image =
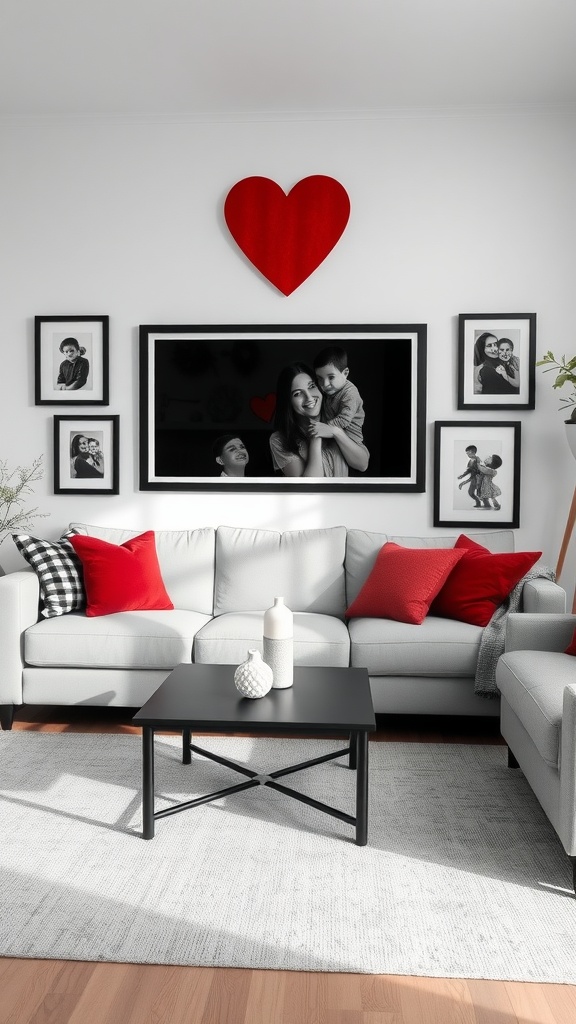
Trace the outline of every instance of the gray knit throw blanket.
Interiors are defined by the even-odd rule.
[[[531,569],[512,590],[503,603],[497,608],[488,624],[484,629],[481,638],[475,680],[474,691],[477,695],[488,698],[499,697],[499,692],[495,679],[496,664],[505,647],[507,617],[510,612],[516,612],[520,610],[522,602],[522,593],[524,584],[532,579],[543,578],[555,581],[555,574],[553,570],[545,566],[538,566]]]

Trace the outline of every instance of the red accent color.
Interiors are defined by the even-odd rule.
[[[346,611],[346,617],[365,617],[386,618],[413,624],[421,624],[428,612],[430,604],[459,560],[464,557],[465,552],[452,549],[418,549],[406,548],[388,541],[379,551],[373,568],[357,597]]]
[[[254,176],[243,179],[235,184],[227,195],[224,206],[224,216],[229,230],[241,250],[254,266],[285,295],[289,295],[313,273],[328,255],[340,238],[347,224],[350,213],[350,200],[344,187],[333,178],[323,175],[312,175],[301,180],[286,194],[277,183],[266,177]]]
[[[120,545],[112,544],[97,538],[81,535],[72,535],[69,540],[82,563],[87,601],[86,616],[96,616],[123,611],[170,609],[174,607],[164,586],[157,557],[154,531],[148,531]]]
[[[465,535],[460,535],[454,549],[462,549],[465,553],[464,557],[454,569],[430,608],[430,614],[454,619],[483,627],[487,625],[496,610],[508,596],[511,591],[541,556],[542,552],[492,553]]]
[[[249,405],[252,412],[260,419],[268,423],[272,421],[276,407],[276,393],[269,393],[264,398],[256,396],[250,399]]]

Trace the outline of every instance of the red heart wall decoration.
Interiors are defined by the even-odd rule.
[[[256,268],[285,295],[289,295],[312,274],[328,255],[343,234],[350,215],[350,200],[344,187],[332,177],[321,175],[312,175],[301,180],[286,194],[277,183],[266,177],[254,176],[243,179],[236,183],[227,195],[224,206],[224,216],[229,230],[240,249]]]
[[[255,396],[250,399],[249,404],[251,411],[260,419],[268,423],[272,421],[275,412],[276,404],[276,393],[268,393],[265,397]]]

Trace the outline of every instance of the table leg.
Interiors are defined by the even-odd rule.
[[[182,730],[182,744],[183,742],[182,761],[183,764],[191,764],[191,751],[190,747],[191,743],[191,728],[186,728]]]
[[[357,749],[356,784],[356,844],[362,846],[367,844],[368,800],[368,733],[360,730],[357,734],[356,751]]]
[[[348,766],[351,769],[355,770],[357,766],[357,752],[358,732],[353,730],[350,734],[350,750]]]
[[[142,797],[143,839],[152,839],[154,835],[154,729],[150,726],[143,726],[142,731],[143,744],[142,751]]]

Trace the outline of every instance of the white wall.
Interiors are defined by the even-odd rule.
[[[0,384],[0,457],[18,465],[44,451],[48,469],[35,494],[48,519],[39,521],[37,532],[56,537],[70,519],[139,528],[233,524],[283,528],[341,524],[397,533],[432,533],[432,423],[437,419],[522,420],[521,523],[516,548],[541,550],[554,567],[573,490],[574,468],[551,380],[538,369],[535,412],[456,412],[456,337],[459,312],[537,312],[537,350],[574,353],[575,210],[576,118],[567,114],[420,116],[321,121],[107,122],[24,124],[0,128],[0,347],[4,370]],[[428,323],[428,428],[427,489],[425,494],[242,495],[225,499],[214,493],[144,493],[137,490],[137,328],[140,323],[395,323]],[[119,497],[56,496],[52,494],[52,417],[70,409],[34,405],[33,322],[34,314],[110,314],[110,409],[84,407],[79,412],[121,414],[121,477]],[[235,182],[251,173],[272,177],[287,190],[300,178],[319,172],[339,179],[350,194],[352,213],[347,230],[327,261],[294,294],[285,298],[246,264],[228,234],[221,215],[224,196]],[[6,569],[22,564],[8,539],[1,548],[0,560]]]

